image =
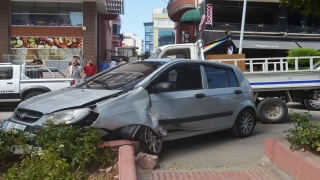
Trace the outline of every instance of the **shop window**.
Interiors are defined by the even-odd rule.
[[[44,26],[82,26],[83,20],[82,3],[70,3],[48,2],[11,2],[11,25]]]
[[[169,44],[175,44],[175,32],[171,30],[161,30],[158,35],[158,46],[161,46]]]

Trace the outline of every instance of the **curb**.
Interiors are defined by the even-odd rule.
[[[119,175],[119,180],[137,180],[137,175],[135,163],[135,154],[137,154],[139,150],[140,146],[140,142],[136,141],[132,141],[123,139],[122,140],[118,140],[110,141],[106,142],[102,147],[104,146],[119,147],[118,161]]]
[[[284,138],[265,138],[265,149],[264,153],[266,157],[267,157],[275,164],[287,173],[297,179],[302,180],[318,180],[320,175],[320,157],[317,156],[309,152],[304,152],[296,150],[290,150],[291,143]]]

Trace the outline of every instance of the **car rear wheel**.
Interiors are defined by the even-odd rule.
[[[281,100],[277,98],[266,98],[258,105],[257,110],[257,115],[260,120],[264,123],[270,124],[272,123],[277,124],[275,123],[280,123],[287,119],[288,117],[288,109],[285,103]]]
[[[43,92],[37,91],[33,92],[31,92],[26,95],[24,99],[25,100],[26,100],[34,96],[36,96],[42,94],[43,94]]]
[[[317,93],[317,100],[304,99],[304,103],[303,103],[309,110],[318,111],[320,110],[320,93]]]
[[[143,141],[141,143],[142,148],[148,153],[153,154],[157,154],[161,151],[162,147],[162,140],[161,136],[157,135],[151,128],[146,126],[142,129]]]
[[[233,135],[234,135],[241,138],[248,137],[252,132],[254,128],[256,122],[255,117],[255,115],[252,110],[248,109],[243,109],[239,114],[233,126],[232,131]]]

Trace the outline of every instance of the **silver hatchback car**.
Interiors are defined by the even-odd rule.
[[[163,141],[176,139],[229,129],[231,129],[233,134],[239,137],[246,137],[251,134],[256,123],[255,106],[253,100],[253,93],[248,81],[242,72],[235,66],[210,61],[188,60],[177,60],[161,59],[130,62],[99,73],[83,82],[74,86],[33,97],[19,104],[12,116],[1,125],[2,129],[7,130],[17,128],[26,131],[30,131],[41,128],[46,121],[53,121],[57,124],[63,123],[81,126],[89,126],[101,130],[105,137],[117,137],[140,141],[143,148],[149,153],[156,154],[161,151]]]

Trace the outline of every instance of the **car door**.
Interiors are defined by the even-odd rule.
[[[150,83],[148,90],[150,95],[151,101],[152,113],[158,118],[159,124],[166,128],[172,127],[180,129],[189,130],[199,130],[203,129],[207,126],[201,122],[208,118],[208,101],[206,96],[207,90],[203,88],[203,81],[202,76],[201,69],[199,64],[185,63],[176,64],[160,73],[160,75]],[[157,93],[152,93],[152,87],[161,82],[171,82],[174,86],[174,90],[169,92]]]
[[[232,126],[236,118],[239,111],[238,107],[239,108],[244,98],[244,93],[243,93],[233,69],[226,66],[220,66],[204,65],[203,68],[204,68],[206,83],[208,87],[208,95],[207,95],[209,102],[209,119],[207,125],[214,128],[228,127]]]
[[[8,101],[12,100],[13,101],[19,98],[18,80],[17,79],[17,78],[13,76],[18,76],[13,73],[14,69],[14,66],[9,66],[5,65],[7,66],[1,66],[0,69],[0,101]]]

